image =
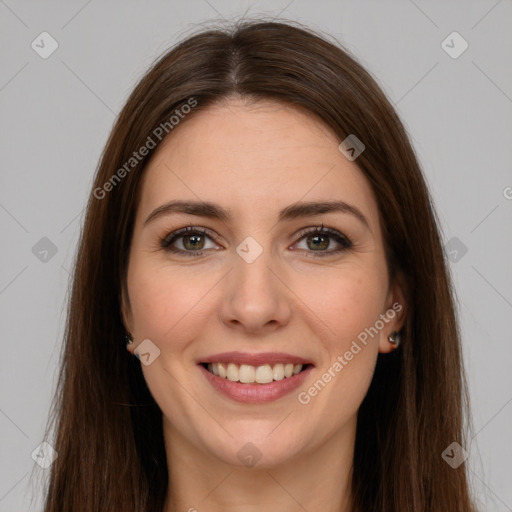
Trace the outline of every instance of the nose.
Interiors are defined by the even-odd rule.
[[[223,322],[230,328],[236,328],[246,333],[259,335],[279,329],[288,324],[291,316],[291,305],[293,294],[286,284],[286,280],[276,261],[272,261],[272,255],[270,250],[265,249],[254,261],[249,262],[237,254],[233,258],[233,267],[225,279],[222,292],[222,297],[219,314]]]

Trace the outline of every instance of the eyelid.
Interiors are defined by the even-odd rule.
[[[310,226],[303,228],[297,232],[293,237],[296,238],[298,237],[300,239],[307,235],[318,233],[327,235],[336,236],[343,238],[347,240],[347,242],[351,242],[349,238],[343,233],[336,229],[324,226],[323,222],[321,225],[316,225]]]
[[[220,243],[220,238],[215,232],[203,227],[197,227],[190,225],[189,226],[173,231],[165,236],[161,241],[161,245],[164,246],[165,243],[166,247],[176,240],[185,235],[189,233],[196,233],[205,234],[217,243]],[[187,252],[192,252],[191,250]]]
[[[316,234],[325,235],[336,241],[336,242],[343,247],[341,249],[322,251],[306,251],[321,256],[323,255],[338,254],[353,247],[354,245],[351,239],[342,232],[336,229],[327,227],[326,228],[323,223],[319,226],[317,225],[304,228],[294,235],[294,238],[298,237],[297,243],[307,236],[315,235]]]
[[[316,234],[325,235],[336,241],[341,247],[341,249],[322,251],[304,250],[307,252],[320,257],[334,254],[338,254],[353,247],[353,242],[345,235],[336,229],[327,227],[322,223],[321,225],[316,225],[303,228],[292,236],[297,239],[294,245],[302,241],[306,236]],[[203,251],[207,251],[212,249],[199,249],[195,251],[185,251],[181,249],[171,248],[171,244],[189,233],[196,233],[203,234],[210,238],[216,243],[220,243],[221,237],[211,230],[207,228],[190,225],[171,232],[161,239],[160,246],[165,250],[178,254],[190,256],[202,255]]]

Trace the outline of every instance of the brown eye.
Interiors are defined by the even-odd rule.
[[[216,238],[215,235],[202,228],[187,227],[169,234],[165,238],[161,240],[161,246],[164,250],[175,253],[191,256],[195,256],[203,254],[203,250],[213,248],[205,246],[208,240],[212,241]]]
[[[326,249],[329,247],[330,239],[329,241],[329,236],[323,235],[313,234],[315,235],[310,235],[306,238],[307,240],[312,242],[313,243],[309,247],[315,250],[320,249]]]
[[[204,248],[204,236],[201,234],[193,234],[191,235],[186,235],[182,236],[183,244],[186,249],[195,250]]]
[[[301,237],[299,241],[305,240],[306,244],[306,251],[316,253],[314,256],[326,256],[332,254],[336,254],[351,248],[353,244],[347,237],[336,230],[329,228],[325,228],[323,225],[312,230],[306,231],[301,233]],[[337,249],[327,250],[332,244],[333,240],[339,247]]]

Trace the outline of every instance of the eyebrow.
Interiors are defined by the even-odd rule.
[[[332,201],[300,202],[288,206],[279,212],[278,222],[294,220],[294,219],[334,212],[350,214],[355,217],[371,231],[369,223],[366,218],[359,209],[343,201],[337,200]],[[211,202],[185,200],[172,200],[158,207],[149,214],[144,223],[145,226],[150,222],[158,218],[174,213],[182,213],[226,221],[231,220],[231,214],[229,210]]]

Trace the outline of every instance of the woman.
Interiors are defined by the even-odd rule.
[[[52,414],[57,434],[52,444],[59,454],[52,466],[45,511],[307,510],[377,512],[416,511],[474,511],[465,469],[465,418],[468,402],[450,282],[430,197],[408,137],[393,108],[371,76],[346,52],[308,30],[283,23],[241,23],[231,31],[207,30],[182,42],[159,59],[135,88],[114,126],[97,171],[77,256],[58,393]]]

